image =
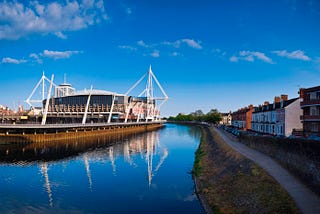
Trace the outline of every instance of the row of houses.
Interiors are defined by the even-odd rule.
[[[274,97],[274,101],[270,103],[266,100],[263,105],[256,106],[250,105],[233,112],[222,114],[222,124],[231,125],[242,130],[249,130],[261,133],[276,135],[290,136],[291,134],[300,135],[307,137],[315,135],[320,136],[320,86],[309,88],[301,88],[299,91],[299,97],[288,99],[288,96],[284,94],[279,96]]]

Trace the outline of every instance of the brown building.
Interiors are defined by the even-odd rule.
[[[300,96],[301,99],[302,97],[302,101],[300,105],[303,111],[303,116],[302,114],[301,120],[303,124],[303,132],[306,137],[308,137],[312,135],[315,135],[320,136],[320,86],[315,86],[317,87],[307,88],[301,88],[299,92]]]
[[[253,105],[248,105],[250,106],[239,109],[236,111],[232,113],[232,125],[240,129],[246,130],[251,129],[252,114],[253,110]]]

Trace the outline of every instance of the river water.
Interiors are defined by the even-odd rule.
[[[194,185],[191,174],[194,158],[194,153],[198,146],[201,134],[200,129],[196,127],[170,124],[166,124],[164,128],[159,130],[142,134],[109,136],[89,139],[79,141],[20,144],[9,143],[0,145],[0,213],[204,213],[202,208],[194,192]]]

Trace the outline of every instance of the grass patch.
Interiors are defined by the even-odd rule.
[[[205,137],[206,133],[202,130],[202,135],[201,137],[199,146],[196,152],[195,153],[195,157],[194,164],[192,172],[195,175],[193,176],[199,177],[201,174],[202,169],[202,165],[201,161],[205,153],[201,145],[205,143]]]

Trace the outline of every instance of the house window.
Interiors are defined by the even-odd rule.
[[[310,95],[310,100],[315,100],[316,98],[316,93],[315,92],[311,92]]]
[[[312,123],[311,126],[311,131],[314,132],[318,132],[318,123]]]
[[[310,92],[310,100],[319,100],[320,98],[320,92],[318,91],[316,92]]]
[[[310,115],[313,116],[318,116],[319,114],[319,108],[316,106],[311,106],[310,109]]]

